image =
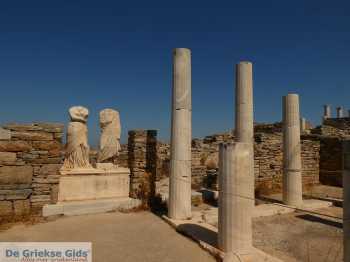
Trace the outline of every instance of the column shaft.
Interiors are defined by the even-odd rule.
[[[284,168],[283,173],[283,202],[288,205],[298,206],[302,205],[302,172],[301,155],[300,132],[299,100],[298,94],[289,94],[283,97],[283,164]]]
[[[329,105],[324,105],[324,110],[323,119],[326,119],[331,118],[331,106]]]
[[[241,62],[236,65],[236,84],[235,99],[236,103],[235,118],[235,133],[236,141],[240,142],[251,143],[253,142],[253,86],[252,67],[252,63],[248,62]]]
[[[254,168],[251,161],[252,151],[251,143],[246,143],[236,142],[238,143],[220,144],[219,151],[219,213],[218,236],[219,247],[223,252],[228,253],[248,254],[251,250],[252,246],[252,213],[254,206],[254,192],[253,188],[254,184]]]
[[[172,116],[171,139],[170,183],[169,194],[169,217],[173,219],[186,219],[191,217],[191,132],[191,54],[189,49],[181,48],[176,48],[173,53],[173,79],[172,102]]]
[[[336,108],[337,112],[337,118],[343,118],[344,117],[343,114],[343,108],[342,107],[338,107]]]

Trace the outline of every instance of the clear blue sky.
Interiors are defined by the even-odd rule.
[[[138,128],[158,129],[160,138],[166,141],[169,136],[172,57],[172,49],[176,47],[189,47],[192,51],[193,137],[199,137],[233,128],[234,92],[234,64],[241,60],[251,60],[254,64],[254,87],[255,121],[262,122],[281,120],[281,97],[289,92],[300,93],[302,115],[316,124],[320,121],[323,104],[341,105],[350,108],[350,1],[344,1],[142,1],[1,1],[0,8],[0,85],[1,90],[0,123],[13,122],[51,121],[68,122],[67,110],[71,105],[85,105],[90,111],[89,124],[90,144],[98,144],[98,112],[108,107],[120,110],[125,142],[127,130]]]

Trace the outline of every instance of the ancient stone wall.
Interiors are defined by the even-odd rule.
[[[130,193],[131,197],[138,198],[144,201],[144,204],[147,205],[147,203],[154,194],[155,190],[155,184],[157,169],[157,130],[132,130],[128,132],[129,137],[128,140],[128,165],[130,169],[131,174],[130,181]]]
[[[273,124],[261,124],[255,126],[255,185],[257,193],[274,193],[281,192],[282,186],[282,126],[280,122]],[[218,154],[218,145],[223,142],[233,141],[234,137],[230,132],[208,136],[203,139],[192,139],[192,188],[197,189],[203,187],[210,187],[217,190]],[[311,185],[319,183],[319,162],[320,142],[316,136],[304,134],[301,138],[302,146],[303,182],[304,189],[307,190]],[[162,144],[162,152],[158,152],[158,158],[157,167],[162,166],[164,162],[169,160],[169,147]],[[162,169],[161,176],[156,175],[158,180],[169,175],[168,170]]]
[[[319,135],[320,145],[320,181],[322,184],[334,186],[342,186],[342,145],[341,147],[342,140],[346,139],[350,137],[350,118],[349,117],[345,118],[332,118],[324,119],[322,125],[310,131],[314,134]]]
[[[0,217],[1,221],[16,220],[33,214],[40,213],[43,205],[47,203],[53,203],[57,201],[57,192],[59,175],[58,171],[63,161],[63,148],[62,141],[64,125],[52,123],[36,123],[32,124],[9,124],[0,129]]]
[[[334,186],[342,186],[342,161],[343,157],[342,152],[342,138],[333,136],[320,136],[320,181],[322,184]]]
[[[326,136],[332,136],[340,138],[346,138],[350,137],[350,117],[346,117],[348,118],[333,118],[325,119],[323,120],[323,124],[312,130],[312,133],[321,135]]]

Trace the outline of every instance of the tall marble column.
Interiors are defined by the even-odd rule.
[[[300,131],[299,101],[299,96],[296,94],[289,94],[283,97],[283,168],[284,166],[283,175],[283,200],[286,205],[298,206],[302,205],[302,173],[301,154]]]
[[[170,173],[169,206],[168,216],[173,219],[186,219],[191,217],[191,113],[192,109],[191,104],[191,53],[189,49],[183,48],[176,48],[173,52],[173,78],[172,101],[172,115],[171,138],[171,150]]]
[[[331,118],[331,106],[329,105],[324,105],[324,110],[323,119],[326,119]]]
[[[249,254],[252,250],[252,213],[254,206],[254,176],[250,175],[255,171],[251,161],[252,155],[252,147],[250,143],[235,142],[235,143],[220,144],[219,149],[219,211],[218,238],[219,248],[225,253],[225,257],[234,254]]]
[[[345,140],[343,143],[343,198],[344,202],[343,207],[343,235],[344,255],[344,261],[346,262],[350,262],[350,140]]]
[[[236,141],[240,142],[253,143],[254,130],[253,121],[253,86],[252,63],[250,62],[244,61],[236,64],[236,78],[235,101],[236,105],[235,116],[235,133]]]
[[[343,107],[338,107],[336,108],[337,112],[337,118],[343,118],[344,117],[343,114]]]

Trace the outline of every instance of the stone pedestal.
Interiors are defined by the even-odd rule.
[[[299,96],[296,94],[289,94],[283,97],[283,164],[284,168],[283,173],[283,200],[286,205],[298,206],[302,206],[302,174],[301,153],[300,130],[299,101]]]
[[[183,48],[174,49],[173,66],[172,115],[171,140],[170,182],[169,199],[169,217],[173,219],[186,219],[191,217],[191,132],[191,54],[189,49]]]
[[[111,211],[121,209],[131,209],[140,205],[142,201],[129,198],[130,178],[130,170],[127,168],[117,167],[109,163],[98,164],[98,168],[63,170],[60,171],[61,175],[59,180],[58,197],[58,202],[55,204],[45,205],[43,209],[43,216],[64,215],[77,215],[98,213]]]
[[[59,182],[58,201],[60,202],[65,201],[92,200],[108,198],[129,197],[129,180],[130,172],[128,168],[123,168],[119,167],[114,169],[89,169],[85,170],[83,169],[71,171],[62,171]]]
[[[344,199],[343,206],[343,233],[344,253],[344,261],[346,262],[350,262],[350,140],[345,140],[343,143],[343,201]]]

